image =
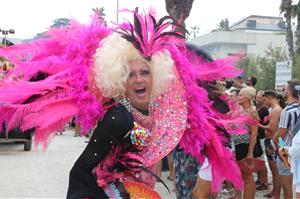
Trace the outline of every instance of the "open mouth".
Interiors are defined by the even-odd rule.
[[[138,94],[144,94],[146,90],[145,88],[141,89],[135,89],[135,92]]]

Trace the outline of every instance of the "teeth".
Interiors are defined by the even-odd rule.
[[[145,89],[138,89],[134,91],[137,93],[144,93],[145,91]]]

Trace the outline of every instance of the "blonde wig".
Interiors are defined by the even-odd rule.
[[[135,47],[131,43],[124,39],[117,33],[113,33],[102,41],[94,56],[94,64],[95,80],[96,84],[100,89],[104,97],[113,98],[119,99],[125,96],[125,85],[129,75],[129,69],[128,62],[131,60],[142,59],[149,67],[152,75],[153,81],[151,98],[153,99],[160,95],[164,91],[169,81],[174,77],[174,63],[169,52],[167,51],[158,52],[152,56],[151,61],[146,61],[141,55]]]
[[[247,87],[244,88],[240,90],[240,94],[242,92],[246,94],[248,99],[249,99],[251,104],[253,105],[253,100],[255,99],[256,93],[256,89],[252,87],[247,86]]]

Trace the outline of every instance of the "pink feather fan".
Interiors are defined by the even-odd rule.
[[[82,25],[73,20],[70,25],[59,29],[50,29],[45,36],[45,38],[7,48],[0,49],[0,55],[9,59],[16,67],[6,75],[5,79],[1,81],[0,92],[1,110],[0,121],[2,125],[4,120],[8,131],[18,127],[23,131],[30,129],[35,128],[35,135],[34,133],[35,144],[42,143],[45,149],[53,133],[60,131],[72,117],[76,116],[76,121],[80,124],[82,133],[86,132],[96,124],[103,114],[103,109],[100,99],[102,99],[101,93],[93,85],[93,80],[89,78],[90,72],[93,65],[93,56],[101,40],[111,33],[111,29],[106,27],[102,24],[94,21],[88,25]]]

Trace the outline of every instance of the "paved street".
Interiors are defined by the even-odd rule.
[[[23,151],[23,144],[0,144],[0,198],[65,198],[68,182],[68,173],[73,164],[86,145],[87,138],[83,137],[73,137],[73,131],[66,131],[63,135],[59,135],[54,138],[50,144],[47,151],[43,152],[41,148],[28,152]],[[166,189],[158,182],[156,189],[164,199],[171,199],[175,198],[175,193],[168,193]],[[163,179],[171,190],[173,189],[172,182],[166,179],[168,173],[163,173]],[[265,191],[258,191],[256,198],[262,198],[261,196],[267,192]],[[218,198],[226,198],[223,194]]]
[[[86,144],[84,142],[87,138],[75,137],[69,132],[62,135],[56,136],[51,142],[47,151],[45,152],[40,148],[35,151],[27,152],[23,151],[23,144],[0,144],[0,171],[1,175],[0,186],[0,198],[64,198],[65,198],[68,181],[68,172],[72,166],[72,165],[80,153],[84,148]]]
[[[73,131],[69,131],[55,137],[50,144],[46,152],[43,152],[41,148],[35,151],[27,152],[23,151],[23,144],[0,144],[0,198],[65,198],[68,182],[68,173],[73,164],[86,145],[87,138],[83,137],[73,137]],[[158,189],[162,194],[164,198],[175,198],[172,194],[168,194],[166,189],[158,185]],[[164,179],[170,188],[172,187],[170,181]]]

